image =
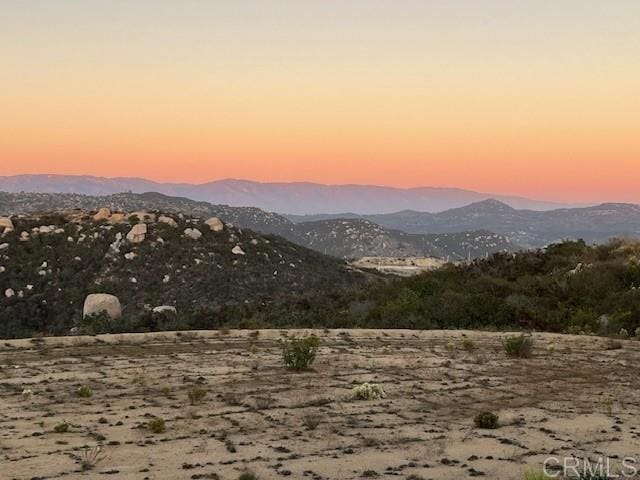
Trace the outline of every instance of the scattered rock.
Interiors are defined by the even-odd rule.
[[[9,248],[9,243],[4,243],[0,244],[0,250],[4,250]]]
[[[214,232],[219,232],[223,230],[224,229],[224,225],[222,221],[217,217],[212,217],[205,221],[205,224],[209,226],[210,230]]]
[[[92,218],[96,221],[108,220],[111,215],[111,211],[108,207],[104,207],[99,209],[99,211]]]
[[[109,317],[113,319],[121,318],[122,312],[120,302],[116,296],[108,294],[90,294],[85,299],[83,311],[83,317],[94,314],[97,314],[101,312],[106,312]]]
[[[15,292],[13,289],[9,288],[5,290],[5,297],[8,298],[12,298],[14,295],[15,297]]]
[[[158,306],[153,308],[153,313],[158,313],[162,314],[167,313],[171,313],[176,314],[177,312],[176,308],[173,306],[164,305],[162,306]]]
[[[232,250],[232,253],[236,255],[245,255],[245,253],[240,246],[236,245]]]
[[[163,223],[175,228],[179,225],[177,223],[173,218],[166,216],[162,215],[158,218],[158,222]]]
[[[202,235],[202,234],[198,229],[194,228],[188,228],[184,230],[185,237],[186,236],[195,240],[198,240]]]
[[[134,243],[140,243],[144,241],[147,233],[147,224],[141,223],[133,226],[127,235],[126,238],[129,242]]]

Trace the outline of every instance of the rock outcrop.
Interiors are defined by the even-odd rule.
[[[98,212],[92,217],[96,221],[100,221],[109,219],[111,216],[111,210],[106,207],[102,207],[104,208],[100,208]]]
[[[222,221],[217,217],[212,217],[205,221],[205,224],[209,226],[210,230],[214,232],[219,232],[223,230],[224,229],[224,225]]]
[[[166,224],[174,228],[178,226],[177,222],[172,218],[167,216],[162,215],[158,217],[158,222]]]
[[[202,234],[198,229],[194,228],[188,228],[184,230],[185,237],[186,236],[194,240],[198,240],[202,235]]]
[[[14,225],[11,219],[7,217],[0,217],[0,232],[5,231],[11,231],[14,229]]]
[[[147,233],[147,224],[141,223],[133,226],[125,238],[131,243],[136,243],[134,244],[140,243],[144,241]]]
[[[121,317],[122,313],[120,301],[116,296],[108,294],[90,294],[85,299],[83,311],[83,317],[87,317],[88,315],[97,314],[104,312],[112,319],[117,319]]]

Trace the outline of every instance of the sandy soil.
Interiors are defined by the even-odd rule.
[[[637,370],[640,358],[640,341],[624,341],[621,349],[607,350],[607,338],[536,334],[533,358],[508,359],[500,345],[505,333],[348,330],[316,331],[323,343],[312,372],[294,373],[283,368],[277,341],[284,331],[255,331],[161,333],[0,341],[0,479],[86,478],[151,479],[235,479],[247,469],[263,480],[289,476],[295,479],[413,478],[456,479],[480,476],[491,479],[521,479],[525,470],[540,470],[547,456],[626,456],[640,453],[640,382]],[[382,384],[388,395],[384,400],[360,401],[351,398],[351,388],[366,381]],[[483,409],[499,413],[500,427],[494,430],[475,429],[472,418]],[[81,470],[85,449],[103,445],[100,459],[91,469]],[[148,422],[159,417],[166,421],[166,432],[152,433]],[[187,395],[197,387],[208,393],[193,405]],[[94,391],[90,398],[78,397],[78,388],[85,384]],[[67,433],[55,433],[54,428],[66,420],[70,424]],[[473,339],[475,350],[466,351],[463,339]],[[23,389],[31,389],[34,395],[22,395]]]

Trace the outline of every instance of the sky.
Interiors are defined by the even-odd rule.
[[[640,1],[634,0],[138,0],[3,0],[0,18],[0,175],[31,173],[88,174],[103,176],[138,176],[161,181],[204,182],[228,177],[265,181],[310,181],[335,184],[348,183],[400,186],[445,186],[563,201],[640,201]]]

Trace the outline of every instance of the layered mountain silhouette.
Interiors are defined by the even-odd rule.
[[[291,214],[301,214],[336,213],[350,211],[359,214],[391,213],[407,209],[426,212],[437,212],[492,198],[499,200],[515,208],[524,208],[536,210],[546,210],[567,206],[560,204],[512,196],[503,196],[453,188],[424,187],[405,189],[379,186],[359,185],[327,185],[304,182],[282,183],[265,183],[243,180],[228,179],[199,184],[175,183],[161,183],[139,178],[108,178],[88,176],[42,175],[20,175],[0,177],[0,191],[13,192],[76,193],[90,195],[106,195],[124,192],[140,193],[155,192],[218,204],[258,207],[265,210]]]

